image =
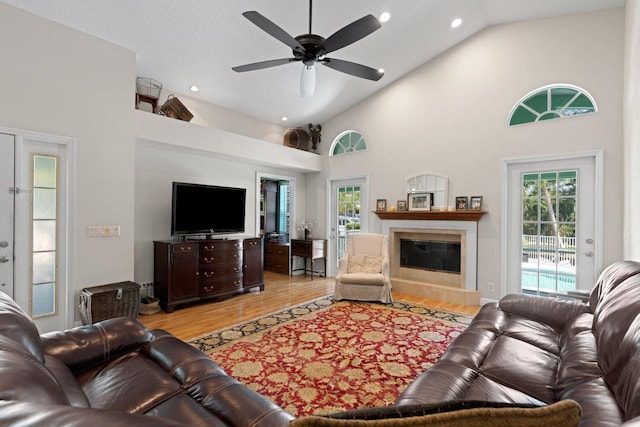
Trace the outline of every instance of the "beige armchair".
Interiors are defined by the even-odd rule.
[[[347,238],[345,254],[339,263],[336,281],[335,300],[342,300],[379,301],[383,303],[392,303],[391,284],[389,273],[389,258],[388,239],[387,235],[370,233],[350,234]]]

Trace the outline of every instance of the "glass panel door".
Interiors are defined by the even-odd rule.
[[[582,156],[535,161],[511,160],[507,168],[507,202],[505,247],[506,283],[502,288],[505,293],[529,293],[551,296],[576,290],[582,291],[591,289],[595,282],[601,259],[598,240],[602,236],[596,232],[596,217],[601,205],[595,201],[599,198],[597,189],[602,187],[596,180],[596,167],[597,155],[586,154]]]
[[[522,237],[522,254],[521,287],[523,293],[545,294],[576,290],[576,226],[577,190],[578,183],[576,170],[522,173]]]
[[[346,245],[346,239],[349,234],[359,233],[361,224],[360,219],[361,197],[361,187],[357,185],[338,187],[336,203],[337,207],[337,240],[337,260],[341,259],[344,254]]]

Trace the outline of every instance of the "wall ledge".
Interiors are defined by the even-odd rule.
[[[218,157],[241,162],[275,167],[287,170],[303,172],[320,172],[322,167],[321,155],[292,148],[266,141],[170,118],[140,110],[135,110],[136,138],[153,143],[162,143],[184,148],[203,151]]]

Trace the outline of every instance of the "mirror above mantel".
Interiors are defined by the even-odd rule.
[[[448,204],[448,176],[431,172],[425,172],[411,176],[406,179],[406,190],[407,194],[427,192],[429,193],[433,193],[433,204],[432,209],[438,210],[443,207],[446,208]]]

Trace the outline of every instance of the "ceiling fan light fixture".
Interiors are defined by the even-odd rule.
[[[391,16],[391,15],[389,12],[385,11],[380,14],[379,19],[380,22],[383,23],[388,22]]]
[[[316,82],[316,74],[315,65],[311,65],[303,64],[303,66],[300,83],[300,94],[302,98],[307,98],[313,96],[315,90]]]

